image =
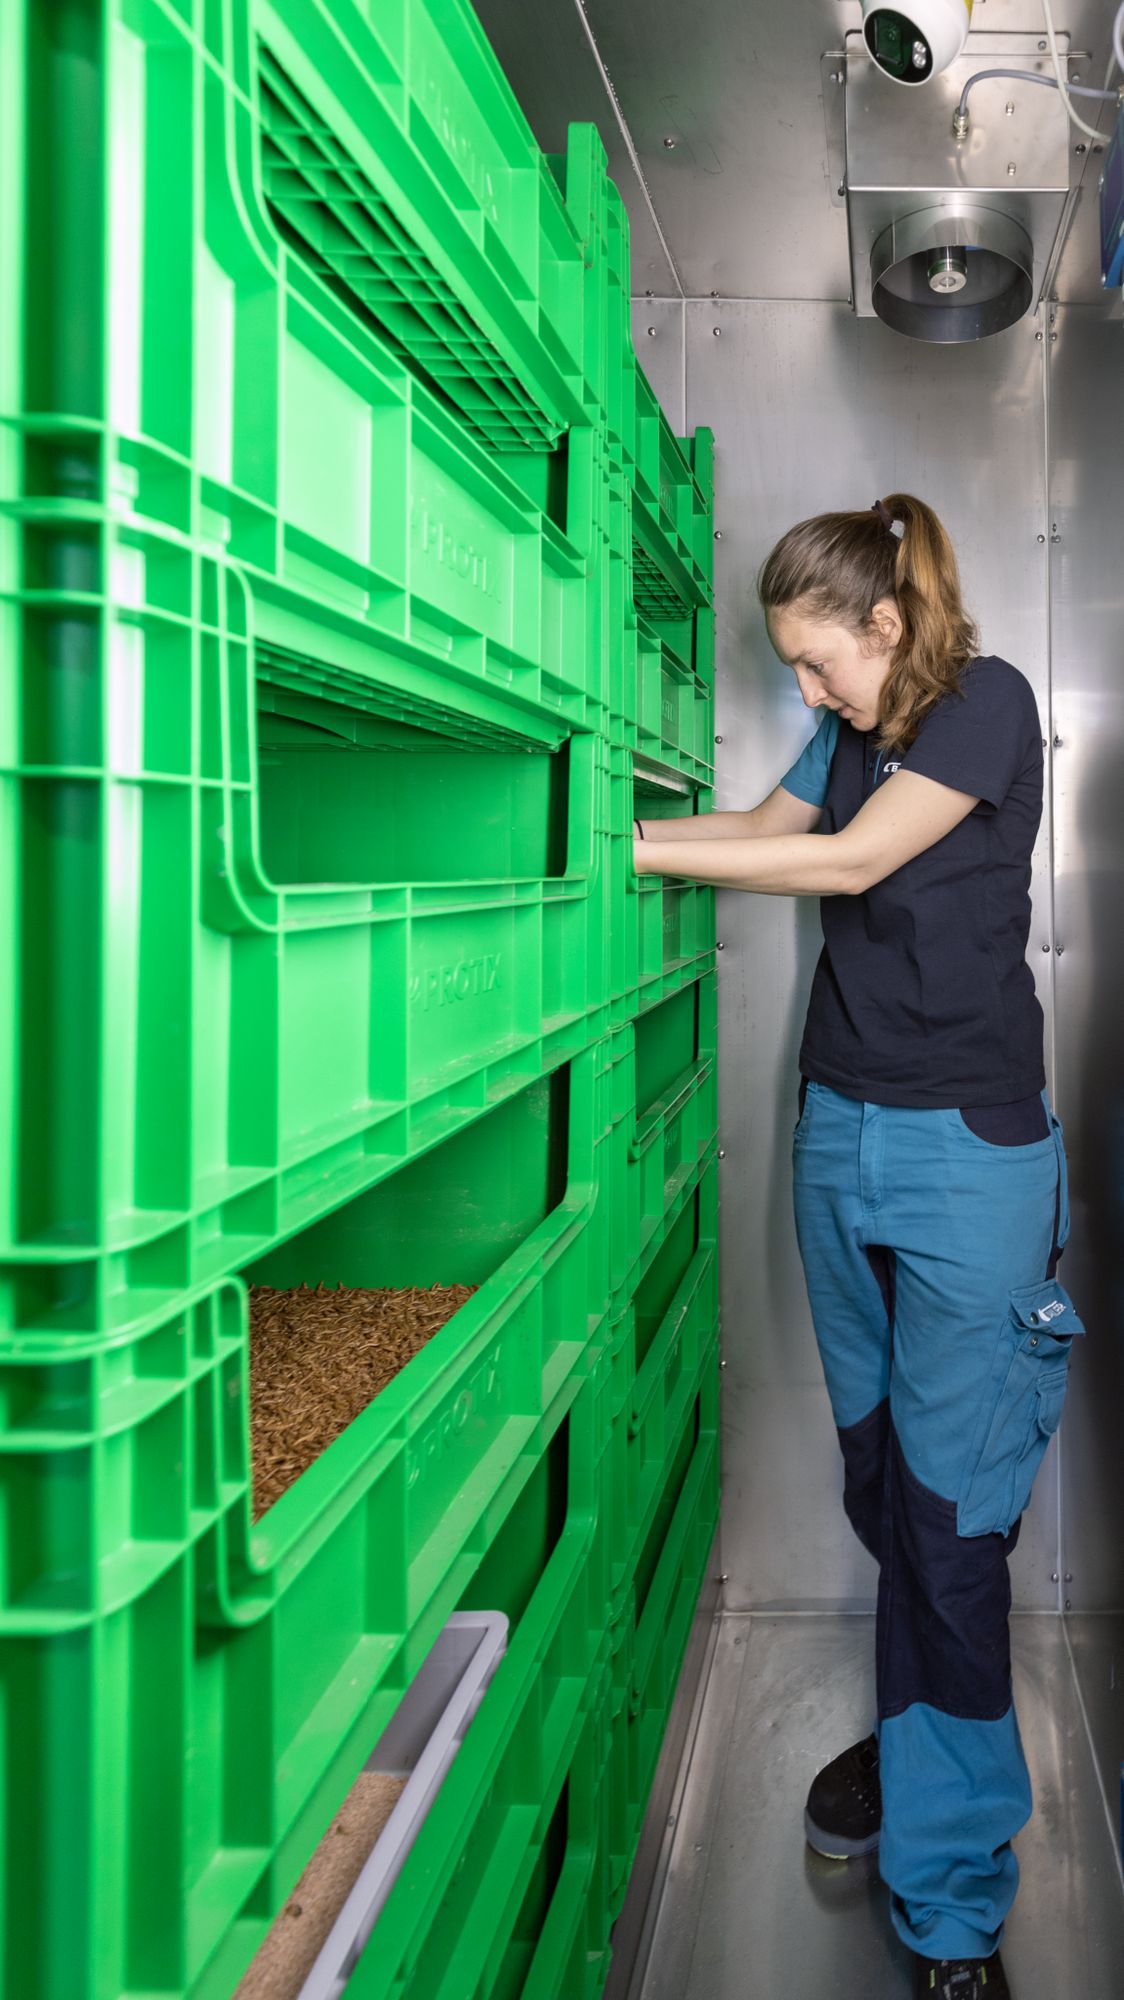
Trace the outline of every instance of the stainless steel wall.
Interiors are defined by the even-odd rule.
[[[1089,1330],[1084,1351],[1078,1358],[1061,1432],[1062,1603],[1080,1612],[1124,1606],[1124,981],[1124,333],[1117,304],[1111,320],[1079,306],[1058,308],[1055,343],[1050,344],[1050,534],[1054,705],[1055,912],[1057,929],[1056,1026],[1058,1093],[1067,1129],[1073,1199],[1073,1234],[1062,1272]]]
[[[1048,608],[1052,546],[1047,522],[1045,373],[1050,329],[1031,322],[968,350],[914,344],[836,305],[773,302],[687,302],[686,314],[687,423],[713,425],[717,438],[719,807],[753,805],[774,786],[811,731],[814,721],[769,646],[755,596],[755,573],[773,541],[791,522],[826,508],[860,506],[897,487],[916,492],[936,506],[961,557],[967,601],[981,622],[984,648],[1013,660],[1030,678],[1050,738]],[[726,893],[719,898],[723,1182],[723,1317],[726,1370],[722,1535],[731,1609],[871,1608],[875,1566],[856,1543],[840,1506],[841,1462],[812,1330],[791,1216],[789,1144],[796,1106],[798,1045],[819,936],[816,902]],[[1059,1600],[1057,1447],[1040,1476],[1013,1568],[1017,1605],[1053,1609]],[[1048,811],[1035,858],[1032,960],[1051,1034],[1053,967]]]

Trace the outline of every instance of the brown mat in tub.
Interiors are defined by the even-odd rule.
[[[317,1956],[405,1786],[407,1779],[363,1770],[319,1844],[234,1993],[231,2000],[296,2000]]]
[[[479,1288],[461,1285],[400,1289],[330,1288],[323,1285],[280,1290],[264,1286],[250,1288],[250,1379],[253,1517],[258,1520]]]

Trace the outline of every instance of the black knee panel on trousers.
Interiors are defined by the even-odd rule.
[[[885,1500],[886,1451],[890,1422],[888,1397],[858,1423],[837,1431],[844,1460],[844,1509],[861,1543],[879,1563],[882,1558],[882,1528]]]
[[[995,1720],[1007,1713],[1011,1701],[1009,1619],[1011,1597],[1007,1560],[1018,1538],[1018,1522],[1008,1535],[958,1536],[956,1504],[927,1489],[910,1471],[891,1422],[887,1450],[887,1517],[883,1527],[877,1634],[878,1713],[882,1717],[896,1715],[917,1701],[965,1719]]]

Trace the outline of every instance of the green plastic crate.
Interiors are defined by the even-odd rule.
[[[109,1342],[73,1328],[66,1343],[13,1336],[3,1354],[5,1534],[0,1628],[19,1638],[82,1631],[104,1611],[117,1610],[191,1549],[218,1617],[259,1616],[310,1563],[336,1563],[330,1540],[380,1522],[388,1540],[387,1629],[407,1634],[431,1616],[480,1514],[522,1453],[535,1450],[538,1425],[586,1362],[608,1293],[610,1215],[601,1161],[610,1146],[611,1082],[597,1046],[246,1267],[247,1283],[410,1287],[461,1283],[481,1288],[256,1524],[251,1523],[247,1440],[249,1368],[245,1285],[239,1278],[166,1304],[126,1338]]]
[[[638,621],[635,683],[629,712],[622,719],[621,738],[633,746],[645,771],[652,768],[657,784],[666,772],[685,776],[694,787],[711,790],[714,778],[713,612],[703,609],[685,620],[656,622],[641,617]]]
[[[222,647],[189,622],[158,631],[143,677],[120,682],[109,646],[90,674],[35,676],[29,654],[3,784],[14,834],[3,859],[16,926],[11,1044],[19,1181],[0,1191],[8,1299],[0,1323],[14,1332],[126,1327],[155,1302],[235,1270],[255,1247],[306,1217],[310,1194],[323,1211],[604,1032],[608,997],[606,748],[595,735],[576,735],[558,752],[495,739],[485,750],[366,711],[364,682],[274,653],[266,660],[226,622]],[[93,691],[110,696],[118,745],[102,743]],[[193,681],[203,722],[197,752],[189,726]],[[220,587],[213,608],[231,613],[244,601]],[[116,637],[144,639],[122,612]],[[168,675],[196,659],[181,688]]]
[[[716,1024],[716,979],[709,973],[613,1033],[610,1044],[613,1126],[610,1141],[611,1204],[612,1317],[617,1319],[629,1303],[670,1226],[685,1205],[717,1147]]]
[[[546,156],[564,199],[568,215],[580,237],[585,276],[583,373],[587,402],[587,419],[606,432],[609,404],[609,291],[616,278],[610,263],[610,202],[620,195],[609,180],[605,152],[594,126],[570,125],[566,153]]]
[[[639,365],[636,372],[636,466],[632,484],[632,523],[634,594],[637,611],[652,618],[678,619],[711,602],[713,594],[713,490],[705,494],[692,470],[690,445],[676,437]]]
[[[609,1965],[610,1913],[609,1793],[604,1779],[611,1751],[611,1668],[607,1655],[591,1677],[583,1713],[582,1732],[558,1800],[551,1814],[538,1865],[489,2000],[597,2000]]]
[[[632,335],[630,229],[628,213],[618,188],[610,181],[608,195],[607,232],[608,237],[607,368],[606,424],[608,440],[629,481],[634,474],[636,461],[637,377],[639,370]]]
[[[567,1760],[582,1694],[603,1639],[606,1580],[594,1523],[606,1421],[602,1340],[582,1308],[554,1340],[544,1337],[542,1296],[552,1285],[519,1252],[502,1268],[272,1512],[250,1527],[238,1389],[245,1367],[233,1286],[185,1311],[137,1352],[98,1359],[97,1442],[82,1433],[81,1363],[55,1371],[56,1409],[43,1409],[44,1373],[29,1378],[23,1421],[7,1439],[10,1590],[2,1659],[4,1708],[22,1719],[8,1743],[6,1783],[26,1802],[26,1838],[7,1850],[5,1962],[8,1987],[50,2000],[109,2000],[147,1990],[224,1999],[452,1609],[483,1604],[509,1613],[518,1655],[492,1702],[495,1727],[471,1736],[480,1767],[461,1763],[379,1923],[390,1943],[378,1962],[389,1972],[430,1948],[421,1912],[443,1898],[480,1811],[481,1772],[525,1845],[532,1816],[511,1802],[544,1797],[550,1755]],[[540,1268],[561,1259],[581,1219],[569,1211],[540,1232]],[[35,1453],[51,1483],[44,1499],[25,1475]]]
[[[672,1225],[611,1334],[613,1431],[607,1487],[611,1521],[610,1540],[614,1617],[621,1615],[623,1594],[631,1588],[639,1549],[646,1540],[666,1476],[668,1453],[697,1394],[702,1374],[712,1369],[718,1337],[717,1165],[715,1161],[706,1171]]]
[[[718,1420],[718,1360],[715,1348],[695,1401],[668,1460],[665,1486],[638,1560],[634,1589],[613,1631],[612,1749],[607,1780],[610,1788],[611,1908],[614,1920],[623,1904],[652,1786],[717,1527],[719,1504]]]
[[[596,1471],[603,1389],[594,1375],[546,1445],[505,1516],[489,1524],[489,1555],[470,1579],[461,1601],[506,1610],[512,1622],[508,1648],[453,1765],[423,1824],[348,1985],[353,2000],[387,2000],[406,1992],[434,2000],[453,2000],[466,1989],[490,1997],[506,1957],[523,1948],[517,1930],[535,1884],[596,1690],[603,1686],[603,1578],[596,1547]],[[190,1992],[193,2000],[223,2000],[329,1820],[357,1767],[354,1758],[341,1780],[338,1759],[331,1778],[256,1888]],[[577,1826],[573,1846],[582,1846],[584,1829]]]
[[[645,820],[685,817],[712,809],[712,790],[671,767],[648,762],[623,746],[609,743],[611,855],[610,864],[608,962],[613,1024],[619,1026],[668,993],[695,980],[715,964],[715,891],[710,887],[670,877],[636,874],[634,863],[635,817]]]
[[[550,447],[565,428],[582,417],[585,278],[580,231],[586,216],[571,217],[471,7],[462,0],[397,0],[393,6],[362,7],[353,0],[226,0],[232,82],[250,65],[263,198],[276,227],[361,316],[377,322],[407,358],[448,396],[482,438]],[[602,151],[594,127],[572,127],[570,142],[584,157]]]
[[[591,442],[570,445],[583,498],[561,524],[544,519],[474,441],[445,399],[427,391],[372,323],[352,310],[279,236],[264,206],[252,90],[249,12],[242,0],[217,0],[204,19],[213,48],[195,40],[157,0],[113,1],[111,33],[91,0],[64,11],[36,9],[37,31],[20,43],[25,7],[7,9],[8,59],[38,111],[25,136],[17,120],[5,132],[5,174],[24,193],[23,267],[12,285],[24,298],[31,337],[12,352],[6,408],[27,605],[50,630],[49,609],[65,605],[86,621],[105,598],[131,613],[132,627],[171,642],[176,621],[214,618],[195,565],[206,555],[237,567],[237,585],[252,606],[255,637],[284,645],[284,626],[305,620],[305,642],[291,632],[292,650],[330,658],[350,639],[372,647],[365,674],[378,679],[378,656],[414,656],[435,701],[474,684],[492,721],[522,710],[524,730],[540,740],[596,717],[600,696],[584,646]],[[254,13],[257,26],[307,34],[310,50],[331,41],[355,117],[374,116],[380,89],[394,96],[393,66],[355,0],[284,0]],[[452,45],[474,45],[499,89],[503,81],[466,6],[410,0],[392,36],[415,51],[428,117],[450,118],[431,15],[439,11]],[[82,342],[53,303],[60,288],[84,298]],[[109,105],[116,106],[111,175],[91,170],[108,138]],[[65,231],[38,221],[42,179]],[[161,749],[178,744],[183,728],[157,718]],[[521,212],[513,168],[497,199]],[[562,203],[541,156],[533,176]],[[98,763],[76,730],[76,762]],[[586,282],[577,238],[573,242],[576,281]],[[499,256],[497,227],[478,230]],[[514,317],[525,328],[528,298]]]

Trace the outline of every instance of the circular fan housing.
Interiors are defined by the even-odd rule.
[[[1025,315],[1033,301],[1033,249],[1025,230],[1012,217],[974,202],[922,209],[896,220],[877,237],[871,253],[872,304],[877,315],[896,332],[929,342],[953,343],[977,340],[1007,329]]]

